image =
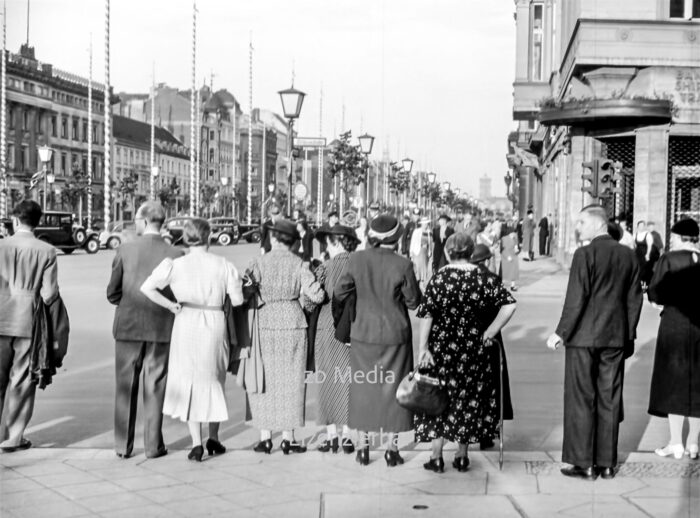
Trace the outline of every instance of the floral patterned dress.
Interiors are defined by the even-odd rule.
[[[418,308],[417,315],[422,318],[433,317],[428,346],[436,365],[433,374],[446,381],[449,398],[449,405],[445,412],[439,416],[415,415],[414,420],[416,441],[425,442],[442,437],[448,440],[464,444],[476,443],[496,435],[498,423],[498,376],[494,374],[488,349],[482,342],[483,333],[491,323],[494,309],[516,302],[498,279],[472,268],[448,265],[439,270],[428,283],[422,303]]]

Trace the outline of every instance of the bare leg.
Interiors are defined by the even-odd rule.
[[[437,459],[442,457],[443,448],[444,444],[444,438],[441,437],[432,441],[432,450],[431,459]]]
[[[700,433],[700,418],[689,417],[689,431],[687,441],[688,446],[693,445],[698,446],[699,437]]]
[[[682,435],[682,431],[684,420],[684,416],[669,414],[668,418],[670,431],[670,439],[669,444],[672,445],[683,444]]]

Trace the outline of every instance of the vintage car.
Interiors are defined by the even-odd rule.
[[[47,211],[43,214],[38,226],[34,231],[35,236],[39,239],[52,245],[61,250],[66,254],[70,254],[77,249],[85,249],[87,253],[94,254],[99,251],[100,245],[99,237],[96,232],[87,230],[83,226],[73,224],[73,215],[69,212]]]
[[[211,241],[223,246],[228,246],[232,244],[236,244],[239,240],[240,236],[239,222],[234,218],[228,217],[215,217],[208,220],[211,226]]]
[[[108,232],[104,231],[99,234],[100,246],[110,249],[116,249],[123,243],[133,239],[136,235],[135,221],[116,221],[111,226],[112,230]]]

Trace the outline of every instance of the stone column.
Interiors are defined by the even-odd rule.
[[[634,201],[634,213],[633,230],[639,221],[654,221],[657,229],[664,239],[667,226],[668,166],[668,139],[669,129],[668,125],[643,127],[636,130]]]

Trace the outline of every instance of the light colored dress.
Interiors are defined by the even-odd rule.
[[[148,287],[162,289],[169,285],[178,302],[211,307],[213,309],[199,309],[186,307],[175,317],[171,340],[167,381],[163,413],[183,421],[204,422],[222,422],[228,419],[224,387],[229,358],[229,349],[226,337],[226,323],[222,308],[227,293],[233,306],[240,305],[243,301],[240,277],[236,268],[222,257],[206,252],[200,248],[193,248],[187,255],[176,259],[165,259],[145,282]]]

